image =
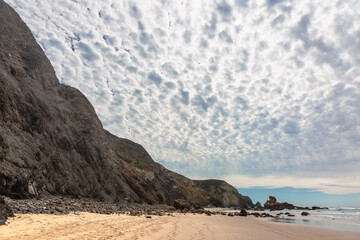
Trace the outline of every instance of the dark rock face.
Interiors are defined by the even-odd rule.
[[[14,217],[14,215],[11,209],[7,206],[3,197],[0,197],[0,225],[6,224],[5,223],[8,217]]]
[[[204,206],[211,203],[211,197],[193,184],[191,180],[170,171],[153,161],[143,147],[129,140],[118,138],[104,130],[92,106],[83,94],[74,88],[60,84],[50,63],[26,26],[15,11],[8,6],[4,1],[0,0],[0,195],[21,199],[54,195],[60,195],[78,198],[89,198],[105,201],[124,201],[173,204],[175,199],[187,199],[190,203]]]
[[[221,180],[217,180],[212,179],[208,180],[193,180],[196,186],[197,186],[204,190],[212,196],[222,205],[219,206],[226,207],[236,207],[247,208],[252,207],[254,206],[251,199],[247,196],[243,196],[232,186],[226,182]]]
[[[269,200],[264,204],[264,208],[266,209],[275,210],[292,209],[296,208],[295,207],[295,206],[286,202],[281,203],[277,202],[277,199],[275,197],[271,196],[269,196]]]

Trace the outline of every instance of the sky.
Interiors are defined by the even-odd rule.
[[[238,188],[237,190],[243,195],[251,196],[253,203],[259,202],[263,205],[269,198],[269,196],[276,196],[278,202],[287,202],[292,204],[296,206],[305,207],[319,206],[332,208],[353,207],[360,208],[359,194],[326,194],[313,189],[303,188],[293,188],[289,187],[275,188],[268,189],[270,188],[256,187],[258,188]]]
[[[194,179],[216,178],[223,179],[240,189],[252,190],[254,195],[257,189],[299,189],[298,193],[287,198],[309,196],[315,198],[320,195],[336,199],[349,196],[360,204],[360,15],[360,1],[354,0],[325,1],[317,0],[203,0],[159,0],[147,1],[105,0],[101,1],[79,0],[6,0],[19,14],[26,23],[51,62],[61,83],[78,88],[92,103],[105,129],[120,137],[128,138],[143,145],[155,161],[172,170]]]

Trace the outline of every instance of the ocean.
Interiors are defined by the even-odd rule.
[[[278,214],[283,213],[275,218],[268,218],[270,221],[286,223],[304,224],[339,230],[348,231],[360,231],[360,208],[342,207],[337,208],[333,208],[317,210],[293,210],[271,211],[268,210],[259,212],[260,213],[268,213],[274,216]],[[305,216],[301,215],[302,212],[307,212],[311,215]],[[287,212],[296,216],[290,217],[284,214]],[[251,212],[258,212],[256,211],[248,211]]]

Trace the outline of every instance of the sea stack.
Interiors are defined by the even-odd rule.
[[[295,207],[295,206],[286,202],[282,202],[282,203],[277,202],[277,201],[276,197],[272,196],[269,196],[269,200],[264,204],[264,208],[266,209],[275,210],[292,209],[296,208]]]

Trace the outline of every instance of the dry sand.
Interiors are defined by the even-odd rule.
[[[7,225],[0,227],[0,239],[115,239],[177,239],[181,240],[194,239],[204,239],[208,240],[213,239],[218,239],[222,240],[231,239],[237,239],[248,240],[252,239],[281,240],[299,239],[303,240],[308,239],[315,240],[319,239],[334,240],[360,239],[360,232],[345,232],[292,224],[283,224],[270,222],[252,217],[231,217],[218,215],[213,216],[186,214],[176,214],[173,216],[164,216],[162,217],[154,216],[150,219],[143,217],[134,217],[123,215],[107,215],[87,213],[79,213],[81,214],[55,215],[30,215],[32,214],[20,215],[9,219]]]

